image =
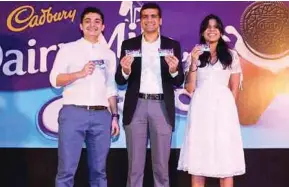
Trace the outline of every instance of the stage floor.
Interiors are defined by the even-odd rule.
[[[29,149],[21,148],[17,149],[11,148],[1,148],[0,153],[1,187],[54,187],[54,179],[57,167],[57,149]],[[245,152],[247,172],[246,174],[235,178],[235,187],[289,187],[289,149],[246,149]],[[108,187],[125,187],[127,174],[127,154],[126,149],[111,149],[108,159],[107,167],[108,183]],[[181,172],[176,170],[179,153],[179,149],[172,149],[170,160],[170,179],[171,187],[190,187],[190,177],[187,173]],[[75,187],[88,187],[88,180],[86,160],[86,151],[84,148],[83,150],[75,180]],[[153,187],[153,183],[150,154],[150,150],[148,149],[146,168],[145,167],[144,187]],[[209,178],[206,187],[219,187],[217,179],[213,179]]]

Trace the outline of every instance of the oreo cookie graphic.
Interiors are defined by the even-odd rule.
[[[256,55],[264,59],[278,59],[283,57],[289,54],[289,9],[284,3],[280,2],[255,2],[247,7],[243,14],[241,18],[241,33],[245,44],[250,51]]]

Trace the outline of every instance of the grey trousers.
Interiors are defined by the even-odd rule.
[[[154,187],[169,187],[169,172],[168,165],[170,154],[171,141],[172,131],[172,127],[169,123],[167,112],[165,108],[165,104],[163,100],[152,100],[138,99],[137,106],[132,120],[130,124],[125,126],[126,141],[128,153],[128,159],[129,165],[128,172],[127,187],[142,187],[143,185],[144,169],[145,165],[146,151],[148,139],[148,134],[150,140],[151,150],[152,164],[154,180]]]

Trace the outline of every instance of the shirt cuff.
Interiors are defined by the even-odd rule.
[[[173,78],[174,78],[178,75],[178,71],[174,72],[176,73],[170,73]]]
[[[57,89],[61,88],[61,86],[57,86],[57,77],[59,74],[60,73],[52,72],[51,72],[50,76],[49,79],[50,77],[50,82],[53,87]]]
[[[130,75],[125,74],[125,73],[122,68],[122,73],[123,77],[127,80],[129,76]]]

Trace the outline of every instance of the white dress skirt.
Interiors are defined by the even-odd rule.
[[[197,80],[195,92],[193,93],[188,114],[187,125],[185,133],[183,145],[182,144],[178,166],[178,170],[186,171],[190,174],[200,176],[222,178],[245,174],[245,167],[244,154],[239,121],[237,109],[234,98],[231,91],[228,87],[230,75],[236,73],[242,73],[239,58],[236,52],[232,51],[233,60],[231,68],[223,69],[222,65],[219,61],[213,65],[209,65],[203,68],[198,68],[197,73]]]

